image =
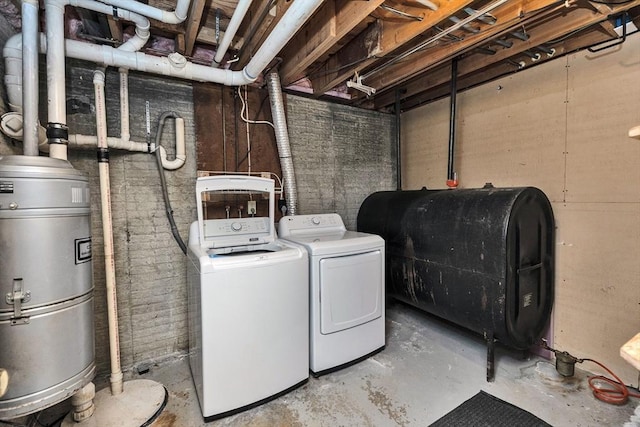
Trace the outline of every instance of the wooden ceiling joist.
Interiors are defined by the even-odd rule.
[[[284,61],[280,68],[280,74],[283,85],[288,85],[305,76],[305,70],[320,58],[378,7],[385,0],[354,1],[344,0],[330,0],[325,2],[314,16],[308,28],[296,35],[283,51],[281,55]]]
[[[487,38],[494,38],[504,33],[516,30],[526,23],[526,19],[531,19],[537,14],[550,13],[557,8],[564,8],[555,0],[525,0],[523,1],[507,3],[492,13],[497,19],[496,24],[492,25],[485,24],[482,30],[478,33],[470,35],[462,40],[445,45],[441,47],[436,47],[414,53],[405,60],[393,64],[367,79],[364,83],[381,91],[393,85],[406,81],[425,70],[429,69],[441,62],[448,60],[483,44]]]
[[[369,41],[364,37],[358,37],[343,47],[338,53],[334,55],[320,67],[321,73],[316,77],[312,79],[315,94],[320,95],[330,90],[337,85],[342,83],[356,73],[360,72],[377,61],[379,57],[387,55],[434,26],[451,14],[454,14],[470,4],[472,0],[452,0],[435,11],[427,10],[421,21],[397,22],[382,22],[380,36],[381,42],[378,52],[375,57],[358,57],[357,55],[368,51],[366,45]],[[353,58],[360,61],[353,65]]]
[[[192,0],[186,22],[184,36],[185,49],[184,54],[191,57],[193,51],[203,16],[204,9],[206,4],[206,0]]]
[[[495,55],[485,55],[477,53],[471,53],[460,58],[458,65],[458,74],[461,79],[481,71],[495,68],[498,63],[505,63],[508,59],[517,58],[523,52],[559,39],[580,29],[608,22],[607,17],[586,8],[572,10],[563,16],[563,26],[559,27],[553,20],[546,22],[542,25],[538,25],[529,31],[529,39],[525,41],[513,40],[513,47],[497,49]],[[450,71],[441,68],[423,74],[411,80],[402,86],[405,91],[403,98],[412,98],[422,92],[431,92],[436,87],[447,84],[450,78]],[[389,106],[395,102],[395,91],[389,91],[378,94],[374,99],[375,108],[383,108]],[[496,77],[488,74],[479,74],[478,79],[487,81]],[[561,46],[549,46],[556,48],[555,55],[562,55],[566,49]],[[491,46],[491,40],[486,43]]]

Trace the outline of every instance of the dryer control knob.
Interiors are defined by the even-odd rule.
[[[233,222],[231,225],[231,229],[236,232],[241,230],[242,228],[242,224],[239,222]]]
[[[319,225],[321,221],[319,217],[313,217],[311,220],[314,225]]]

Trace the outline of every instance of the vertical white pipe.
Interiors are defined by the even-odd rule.
[[[39,18],[39,8],[37,0],[22,0],[22,7],[22,78],[23,130],[24,154],[28,156],[38,156],[38,149],[39,129],[38,114],[39,88],[38,64],[39,46],[38,48],[39,34],[38,24]]]
[[[48,124],[47,128],[50,145],[50,157],[66,160],[67,154],[66,135],[68,131],[66,126],[65,81],[66,77],[65,70],[64,10],[64,3],[55,1],[47,1],[45,10],[47,50],[46,62],[47,66],[47,82]]]
[[[236,8],[226,30],[223,38],[217,48],[213,64],[214,67],[219,67],[232,41],[252,2],[252,0],[239,0]]]
[[[93,79],[95,95],[96,116],[97,138],[101,201],[104,248],[107,306],[111,369],[110,386],[112,395],[117,395],[123,393],[123,376],[120,363],[120,353],[118,329],[117,301],[113,236],[110,190],[108,145],[107,140],[106,107],[104,92],[105,75],[103,71],[95,70]]]
[[[128,70],[125,68],[119,68],[120,84],[120,111],[121,129],[120,138],[122,142],[126,142],[130,140],[129,111],[128,88]]]

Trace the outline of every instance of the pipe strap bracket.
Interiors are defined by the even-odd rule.
[[[107,148],[99,147],[97,151],[97,161],[100,163],[109,163],[109,149]]]
[[[49,122],[47,125],[46,134],[49,144],[57,144],[68,145],[68,128],[65,124],[59,123],[53,123]]]
[[[120,19],[119,18],[118,13],[118,7],[114,5],[112,5],[112,17],[116,20]]]

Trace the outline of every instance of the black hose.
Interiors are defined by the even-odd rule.
[[[179,114],[169,111],[161,114],[158,120],[158,127],[155,142],[155,151],[156,161],[158,168],[163,197],[165,205],[165,210],[173,236],[176,241],[185,255],[187,254],[187,247],[184,241],[180,235],[174,219],[173,212],[169,198],[166,181],[162,164],[160,149],[160,141],[165,120],[170,117],[175,118],[182,118]]]

